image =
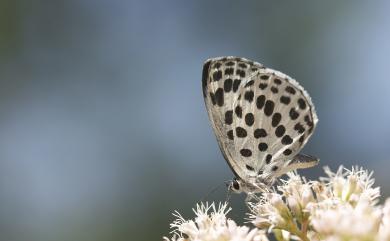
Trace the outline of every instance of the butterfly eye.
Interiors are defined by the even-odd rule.
[[[237,180],[235,178],[232,182],[232,185],[233,189],[238,190],[240,189],[240,186]]]

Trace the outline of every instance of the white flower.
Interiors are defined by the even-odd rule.
[[[368,200],[362,200],[357,203],[355,207],[348,203],[334,203],[328,202],[328,206],[324,205],[318,206],[311,214],[311,224],[316,232],[322,237],[332,238],[332,239],[336,237],[342,240],[370,240],[377,235],[381,221],[382,212],[380,208],[372,206]]]
[[[358,167],[347,170],[341,166],[336,172],[332,172],[329,168],[325,168],[326,177],[313,181],[309,181],[295,173],[289,173],[287,180],[281,180],[281,184],[260,194],[252,194],[247,204],[250,209],[249,219],[257,228],[251,229],[246,226],[239,226],[232,220],[227,219],[226,215],[230,210],[226,204],[220,204],[217,209],[215,204],[199,204],[194,211],[196,215],[195,220],[186,220],[178,213],[173,214],[178,218],[171,225],[174,234],[171,239],[163,238],[167,241],[187,241],[191,240],[200,241],[220,241],[230,240],[239,241],[243,240],[247,241],[256,240],[267,241],[266,230],[273,233],[274,237],[279,241],[299,240],[308,241],[390,241],[390,197],[383,207],[377,204],[380,193],[379,187],[373,187],[374,181],[371,173]]]
[[[380,207],[375,206],[379,196],[379,187],[373,188],[374,181],[372,174],[366,171],[361,168],[355,167],[350,170],[340,167],[335,174],[328,168],[324,168],[328,177],[322,178],[318,181],[309,181],[295,173],[288,173],[288,180],[281,180],[282,184],[277,186],[275,190],[262,194],[258,203],[248,203],[251,210],[249,218],[256,227],[261,228],[266,228],[273,231],[276,237],[280,240],[286,240],[281,234],[279,230],[288,232],[292,238],[303,240],[367,240],[377,236],[381,221],[381,211]],[[389,226],[386,226],[390,228],[390,200],[388,207]],[[383,235],[390,238],[390,230],[388,235],[383,231]],[[360,239],[357,237],[364,237],[367,239]]]
[[[305,218],[306,206],[310,203],[314,201],[313,193],[311,188],[311,184],[307,182],[304,178],[300,176],[295,172],[288,174],[289,180],[282,180],[283,185],[279,186],[278,188],[282,193],[286,197],[287,203],[294,215],[301,221]]]
[[[249,218],[256,227],[261,228],[273,228],[284,229],[288,225],[288,221],[292,215],[291,215],[289,210],[287,206],[283,200],[281,195],[276,193],[263,193],[258,203],[249,203],[249,207],[251,208],[252,213]]]
[[[336,173],[332,172],[328,167],[325,167],[325,171],[328,177],[319,179],[326,185],[329,185],[329,190],[328,194],[330,194],[329,198],[333,197],[338,199],[344,202],[348,202],[353,205],[357,204],[361,198],[364,199],[369,200],[369,203],[376,204],[380,195],[380,188],[378,187],[373,188],[374,181],[375,181],[372,177],[373,173],[358,167],[354,167],[350,170],[346,169],[342,166],[340,166]]]
[[[386,201],[384,206],[382,210],[383,215],[382,220],[382,222],[379,229],[379,235],[378,233],[379,239],[379,240],[384,241],[390,241],[390,199],[389,197]]]
[[[308,241],[307,233],[309,226],[309,215],[306,207],[316,200],[315,199],[311,188],[311,184],[295,172],[288,174],[288,180],[281,180],[282,185],[277,186],[277,189],[267,193],[263,194],[258,203],[249,203],[252,212],[248,217],[257,228],[267,228],[274,233],[275,237],[279,240],[289,240],[291,239]]]
[[[268,241],[264,231],[259,230],[255,228],[251,230],[249,227],[243,226],[239,226],[232,220],[227,219],[226,215],[231,209],[227,207],[227,203],[223,204],[219,204],[217,209],[214,203],[210,205],[201,203],[197,205],[195,210],[193,210],[196,215],[195,221],[191,220],[186,220],[177,212],[173,214],[178,218],[170,225],[174,230],[174,236],[170,239],[165,237],[164,240],[169,241],[169,240],[176,241],[185,241],[189,240],[196,241],[229,241],[227,240],[236,241]]]

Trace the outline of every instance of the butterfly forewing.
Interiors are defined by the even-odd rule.
[[[244,156],[237,154],[237,144],[235,141],[237,134],[242,137],[247,136],[237,125],[237,116],[240,116],[240,110],[234,108],[236,102],[242,87],[247,76],[262,67],[260,64],[253,63],[244,59],[231,57],[211,59],[205,62],[203,69],[202,83],[203,87],[203,93],[210,121],[217,137],[218,143],[224,156],[235,175],[244,179],[247,172],[246,167],[242,165],[245,161],[250,153],[244,153]]]
[[[205,62],[203,73],[203,92],[208,113],[221,150],[230,167],[237,176],[245,181],[249,181],[259,175],[277,176],[288,170],[288,165],[295,156],[305,144],[313,132],[317,122],[317,118],[310,98],[303,88],[294,80],[280,72],[264,67],[260,64],[243,58],[229,57],[211,59]]]

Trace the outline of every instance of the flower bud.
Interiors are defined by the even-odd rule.
[[[276,194],[272,194],[271,198],[270,199],[270,204],[274,207],[279,211],[279,213],[285,212],[288,209],[286,205],[282,199],[280,195]]]
[[[302,208],[305,208],[308,203],[313,201],[314,199],[314,197],[312,191],[309,186],[305,185],[304,189],[303,187],[302,198],[302,204],[301,202]]]
[[[343,192],[344,182],[343,178],[339,177],[335,177],[332,184],[333,184],[333,192],[334,196],[338,197],[342,197]]]
[[[290,208],[290,209],[295,216],[299,216],[301,215],[301,211],[302,211],[298,201],[293,197],[291,196],[290,195],[287,199],[288,205]]]
[[[343,192],[342,199],[342,200],[347,201],[348,201],[351,195],[355,192],[357,185],[358,179],[356,175],[350,175],[347,180],[347,184],[346,189],[345,187]]]

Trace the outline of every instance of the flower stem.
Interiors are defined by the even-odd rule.
[[[307,222],[306,220],[303,224],[302,222],[302,230],[299,230],[299,229],[295,224],[290,226],[291,228],[290,230],[286,230],[293,234],[297,236],[303,241],[310,241],[308,237],[307,236]]]
[[[306,237],[307,233],[308,225],[309,224],[307,219],[305,219],[302,223],[301,227],[301,231]]]

